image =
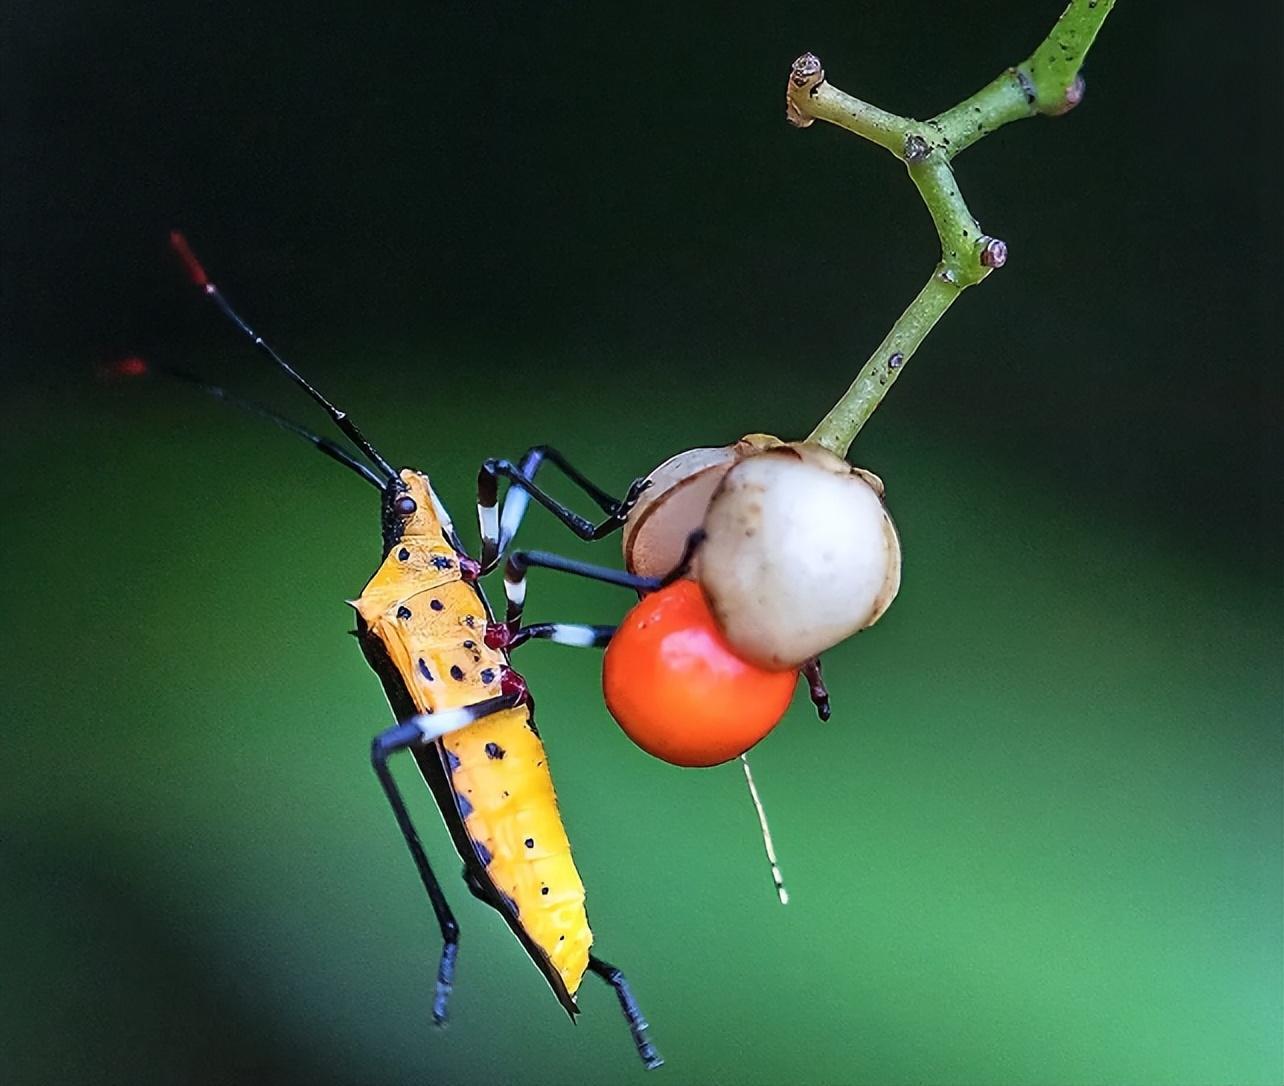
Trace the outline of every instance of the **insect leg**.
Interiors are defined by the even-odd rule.
[[[432,1009],[433,1021],[440,1025],[446,1021],[447,1004],[452,988],[458,948],[459,927],[430,864],[425,850],[388,766],[388,759],[391,754],[434,739],[494,712],[512,707],[520,702],[520,695],[508,695],[487,699],[473,705],[435,714],[423,714],[413,717],[378,734],[371,743],[371,761],[426,890],[440,928],[443,944],[438,970]]]
[[[589,970],[601,977],[614,989],[623,1012],[627,1020],[639,1055],[648,1070],[662,1067],[664,1060],[648,1037],[648,1024],[623,973],[616,967],[591,954],[589,960]]]
[[[697,551],[707,538],[707,532],[702,528],[697,528],[689,533],[682,552],[677,563],[660,581],[661,586],[665,587],[686,576],[689,572]]]
[[[534,551],[515,551],[510,554],[505,565],[504,586],[507,603],[504,623],[491,623],[487,630],[487,643],[494,648],[512,648],[533,637],[586,647],[601,647],[608,643],[615,627],[562,624],[544,624],[518,629],[526,598],[526,577],[529,566],[539,566],[633,589],[642,594],[664,587],[685,576],[697,550],[706,537],[702,528],[690,533],[678,564],[663,578],[647,578],[612,568],[593,565],[546,552]]]
[[[646,592],[653,591],[663,586],[664,580],[659,578],[643,577],[622,570],[586,563],[549,552],[537,551],[515,551],[510,554],[504,579],[508,580],[508,569],[513,569],[518,578],[524,578],[528,566],[540,567],[569,573],[589,579]]]
[[[635,480],[624,499],[616,500],[590,482],[556,451],[547,446],[537,446],[528,451],[516,465],[505,459],[489,459],[483,463],[478,479],[478,510],[482,547],[482,571],[487,572],[496,566],[503,551],[512,539],[532,497],[579,537],[586,540],[599,539],[622,526],[629,511],[646,485],[646,480]],[[582,488],[607,515],[605,520],[595,525],[553,498],[535,484],[532,477],[545,460],[558,466],[574,482]],[[511,486],[505,500],[502,523],[498,508],[498,481],[500,477],[508,479]]]
[[[591,648],[604,647],[614,634],[617,627],[608,625],[593,625],[558,623],[541,623],[520,628],[513,635],[507,646],[510,650],[532,639],[539,639],[570,646]]]
[[[636,502],[648,483],[645,478],[634,479],[623,499],[617,499],[590,481],[557,450],[551,446],[542,445],[529,448],[518,462],[518,470],[528,479],[533,481],[543,463],[549,463],[559,468],[565,476],[581,489],[607,515],[623,522],[623,518]],[[518,485],[506,494],[502,512],[499,534],[501,552],[511,543],[528,507],[530,494]]]
[[[517,633],[517,626],[523,611],[526,593],[526,579],[528,568],[534,566],[556,570],[641,591],[651,591],[662,586],[660,579],[639,577],[621,570],[589,564],[550,553],[537,551],[515,551],[509,554],[504,571],[504,586],[507,603],[505,623],[510,638]]]
[[[686,574],[697,550],[705,538],[704,530],[698,529],[690,533],[679,563],[664,578],[646,578],[608,567],[593,565],[546,552],[534,551],[515,551],[510,554],[505,565],[504,584],[507,605],[504,623],[492,626],[493,647],[511,647],[518,634],[518,625],[524,608],[527,570],[531,566],[543,567],[629,588],[644,593],[664,587]],[[588,642],[592,644],[605,644],[609,635],[604,640]],[[548,633],[528,636],[544,636],[556,640]]]
[[[814,705],[818,716],[821,721],[827,721],[831,715],[831,710],[829,694],[822,675],[820,658],[816,656],[805,663],[802,669],[803,676],[808,682],[810,698]]]

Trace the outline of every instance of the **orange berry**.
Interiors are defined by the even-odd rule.
[[[699,584],[682,579],[645,597],[626,616],[606,649],[602,684],[608,709],[626,733],[642,750],[680,767],[711,766],[735,758],[756,744],[777,724],[787,710],[797,678],[797,670],[769,671],[735,656],[717,627]]]

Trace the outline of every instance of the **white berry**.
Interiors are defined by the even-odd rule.
[[[780,669],[796,667],[879,619],[893,599],[900,585],[901,555],[897,530],[883,505],[881,481],[816,445],[784,445],[741,460],[726,474],[703,520],[706,539],[699,552],[697,575],[724,635],[738,654],[761,666]]]
[[[668,460],[649,476],[652,482],[625,525],[625,561],[630,571],[646,576],[663,576],[676,566],[691,532],[702,527],[706,535],[691,574],[700,581],[721,630],[737,654],[766,668],[794,668],[876,621],[892,601],[900,585],[901,555],[898,534],[884,504],[881,479],[814,444],[786,443],[765,435],[752,435],[733,446],[689,450]]]

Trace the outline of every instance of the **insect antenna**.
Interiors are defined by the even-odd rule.
[[[743,753],[740,758],[751,799],[754,805],[761,831],[766,856],[770,866],[771,876],[781,904],[786,906],[789,901],[789,894],[784,884],[774,847],[765,811],[754,780],[747,755]]]
[[[137,357],[131,357],[111,366],[110,375],[115,377],[134,378],[145,376],[154,372],[184,383],[213,398],[271,422],[282,429],[305,439],[325,455],[355,472],[382,492],[386,482],[368,466],[331,439],[314,433],[256,401],[235,394],[222,387],[206,381],[186,371],[168,366],[155,366]]]
[[[384,477],[385,484],[398,478],[398,474],[366,438],[345,412],[330,402],[265,341],[230,305],[217,287],[209,278],[205,270],[190,248],[186,238],[180,231],[174,230],[169,235],[170,244],[192,280],[220,310],[228,320],[238,328],[296,384],[327,412],[338,427],[357,447]]]

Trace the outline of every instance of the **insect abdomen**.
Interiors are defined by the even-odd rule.
[[[570,996],[576,992],[587,967],[592,938],[584,906],[584,890],[561,819],[543,745],[533,726],[529,705],[490,715],[438,741],[467,838],[501,905],[557,973]],[[431,562],[439,546],[408,540],[391,552],[355,604],[368,630],[378,638],[417,711],[429,712],[468,705],[499,694],[505,655],[483,644],[487,615],[475,590],[460,580],[457,571]]]
[[[546,954],[573,996],[587,967],[591,936],[584,905],[584,890],[560,816],[543,745],[529,724],[529,709],[523,706],[487,717],[441,741],[466,828],[494,886],[511,905],[523,929]]]

